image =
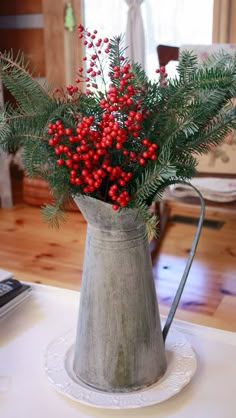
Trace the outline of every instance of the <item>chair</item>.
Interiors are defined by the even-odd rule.
[[[164,45],[158,45],[156,49],[157,49],[157,54],[160,66],[165,66],[171,61],[177,61],[179,56],[179,47]]]

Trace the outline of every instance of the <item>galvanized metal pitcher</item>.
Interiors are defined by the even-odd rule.
[[[162,332],[155,290],[149,246],[145,233],[145,226],[136,209],[125,209],[118,213],[112,210],[111,205],[89,197],[74,198],[87,222],[87,236],[82,281],[77,334],[75,345],[74,372],[81,381],[97,389],[110,392],[130,392],[155,383],[166,372],[165,340],[189,271],[185,271],[185,275],[178,290],[177,299],[175,300],[163,331]]]

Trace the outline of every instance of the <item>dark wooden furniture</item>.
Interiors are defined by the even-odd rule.
[[[179,47],[174,46],[162,45],[158,45],[156,49],[157,50],[157,54],[160,66],[165,66],[171,61],[177,61],[179,56]]]

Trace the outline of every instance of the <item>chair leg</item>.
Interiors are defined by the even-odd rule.
[[[161,201],[159,202],[155,202],[154,211],[155,214],[159,220],[160,237],[158,238],[160,239],[165,231],[168,220],[169,214],[169,209],[168,205],[165,201]]]

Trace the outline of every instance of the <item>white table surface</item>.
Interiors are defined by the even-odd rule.
[[[200,326],[176,320],[173,325],[183,333],[191,343],[197,353],[198,363],[197,372],[189,385],[184,388],[179,394],[159,405],[132,410],[104,410],[85,406],[69,399],[65,396],[57,392],[47,379],[44,369],[44,357],[47,347],[50,342],[70,329],[75,329],[76,324],[79,296],[78,292],[46,286],[33,285],[33,294],[29,300],[0,321],[0,418],[87,418],[98,417],[102,418],[127,417],[164,418],[168,417],[189,418],[236,418],[236,333],[228,332]]]

